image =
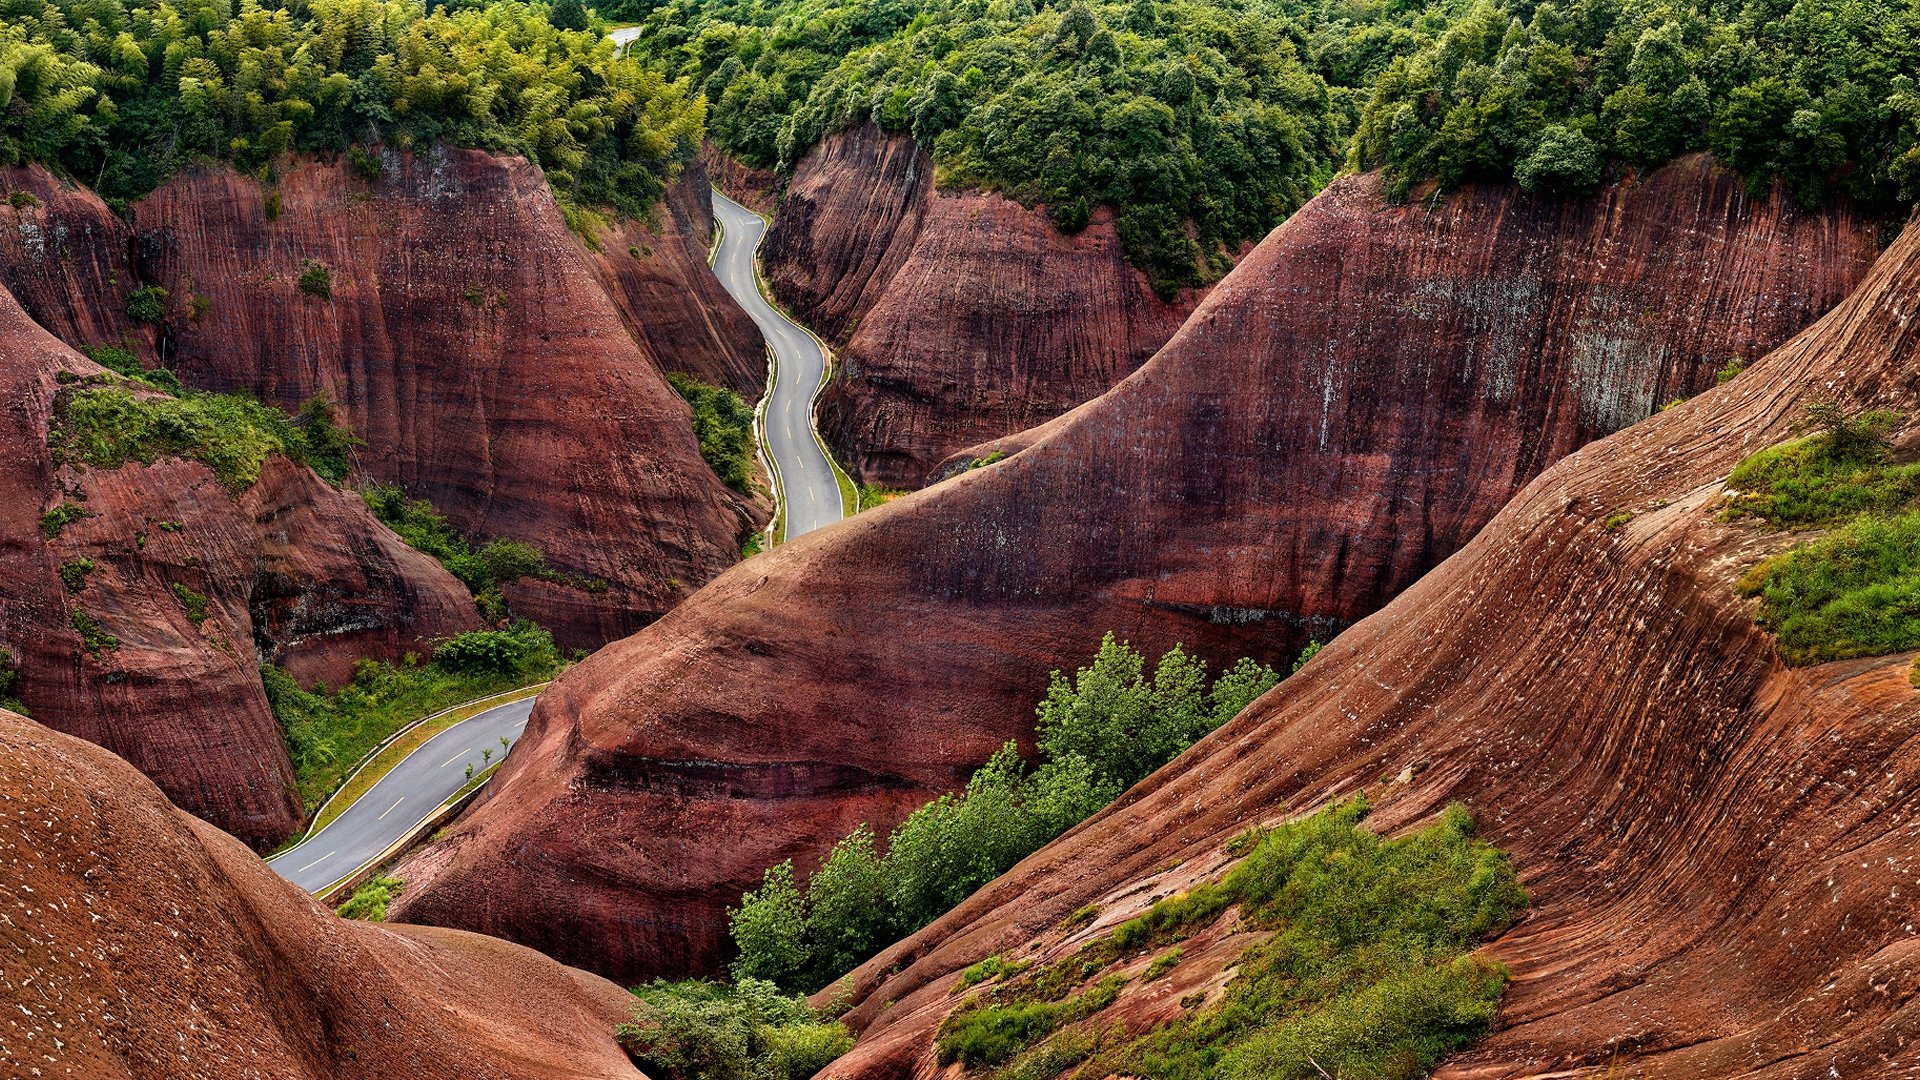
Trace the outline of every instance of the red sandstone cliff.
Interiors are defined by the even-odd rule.
[[[378,180],[357,179],[345,164],[295,163],[271,191],[231,170],[197,170],[178,176],[134,207],[141,276],[169,288],[175,305],[169,360],[188,384],[218,390],[247,389],[284,406],[327,391],[367,445],[358,456],[363,473],[430,500],[462,530],[479,537],[507,537],[539,544],[559,570],[608,583],[604,593],[527,580],[505,590],[516,610],[545,624],[568,646],[592,647],[634,631],[734,561],[755,510],[725,487],[700,458],[686,406],[660,375],[667,363],[631,335],[581,243],[569,232],[539,170],[522,159],[441,148],[418,156],[388,152]],[[309,260],[331,270],[331,299],[306,294],[295,284]],[[198,318],[186,306],[193,296],[204,297]]]
[[[621,221],[597,236],[601,250],[592,254],[593,268],[631,334],[651,353],[663,370],[690,374],[705,382],[731,389],[752,403],[765,391],[767,370],[764,341],[744,309],[732,301],[708,267],[707,254],[713,243],[714,224],[706,169],[698,160],[685,169],[655,211],[658,219],[652,227],[637,221]]]
[[[113,378],[33,324],[5,291],[0,291],[0,400],[8,403],[0,428],[0,644],[18,663],[17,695],[44,723],[112,749],[155,779],[176,803],[255,845],[270,845],[292,832],[299,818],[283,735],[265,700],[257,665],[281,663],[302,680],[344,680],[358,657],[396,659],[406,651],[426,652],[434,639],[481,625],[468,591],[432,559],[410,548],[372,518],[360,499],[279,458],[267,463],[258,482],[235,496],[201,463],[173,459],[104,470],[58,464],[50,456],[48,434],[62,374]],[[118,640],[118,647],[89,654],[71,620],[79,610]],[[48,538],[40,515],[62,503],[77,503],[89,514]],[[61,565],[83,559],[93,564],[78,592],[62,583]],[[173,585],[208,597],[208,616],[197,625]]]
[[[130,257],[131,230],[92,192],[61,182],[39,167],[0,166],[0,196],[10,203],[0,207],[0,282],[38,324],[72,346],[119,343],[151,358],[153,332],[132,322],[126,315],[126,295],[141,284],[133,275]]]
[[[294,1080],[510,1078],[638,1078],[611,1034],[630,1000],[617,986],[503,942],[450,931],[345,922],[333,916],[223,833],[170,807],[152,785],[111,754],[0,711],[0,867],[0,943],[9,959],[0,969],[0,1066],[8,1077],[138,1077],[149,1080],[244,1076]]]
[[[762,253],[775,295],[835,345],[844,369],[820,399],[820,427],[844,464],[866,483],[917,488],[934,465],[958,448],[1034,426],[1104,392],[1153,354],[1178,328],[1201,294],[1189,291],[1171,303],[1160,301],[1123,256],[1110,213],[1104,210],[1077,236],[1062,236],[1045,215],[993,194],[934,192],[932,160],[910,137],[884,135],[871,125],[828,138],[800,163],[781,201]]]
[[[1180,640],[1217,662],[1245,652],[1283,664],[1311,634],[1324,636],[1372,612],[1465,542],[1530,479],[1559,457],[1712,380],[1726,357],[1763,355],[1849,293],[1875,257],[1877,225],[1838,208],[1816,216],[1746,199],[1739,181],[1694,159],[1579,203],[1532,199],[1505,187],[1467,190],[1429,210],[1384,205],[1373,178],[1343,179],[1267,239],[1216,289],[1150,364],[1013,457],[804,538],[726,574],[652,628],[589,659],[545,694],[487,801],[406,868],[408,918],[491,931],[620,977],[715,967],[725,956],[723,909],[769,865],[791,855],[803,866],[861,819],[884,830],[932,792],[954,787],[1005,738],[1025,732],[1048,669],[1082,664],[1108,629],[1155,653]]]
[[[1091,822],[1030,858],[937,923],[862,966],[851,1023],[863,1030],[859,1046],[824,1074],[839,1077],[932,1076],[931,1040],[954,1005],[953,974],[986,956],[1055,959],[1163,895],[1219,873],[1232,835],[1365,789],[1382,831],[1412,827],[1453,799],[1471,807],[1486,837],[1510,850],[1534,900],[1529,915],[1488,949],[1514,972],[1497,1031],[1439,1076],[1912,1077],[1920,991],[1910,895],[1920,806],[1920,694],[1907,680],[1914,653],[1787,669],[1734,586],[1742,572],[1791,541],[1769,530],[1717,521],[1726,476],[1749,453],[1789,438],[1810,396],[1919,415],[1920,228],[1910,228],[1849,302],[1734,382],[1565,459],[1534,483],[1457,556],[1328,647],[1311,665]],[[1232,949],[1189,950],[1168,982],[1127,992],[1093,1027],[1195,990],[1180,971],[1212,972]],[[1087,903],[1098,904],[1100,929],[1063,936],[1061,918]],[[1638,516],[1615,531],[1605,521],[1623,509]]]

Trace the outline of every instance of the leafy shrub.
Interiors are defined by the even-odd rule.
[[[1602,161],[1599,147],[1582,132],[1557,125],[1551,125],[1542,131],[1534,147],[1515,167],[1514,177],[1522,188],[1531,192],[1572,195],[1587,194],[1598,186],[1602,178]]]
[[[93,512],[74,502],[62,502],[44,513],[40,519],[40,527],[43,534],[49,540],[58,538],[66,526],[74,522],[95,516]]]
[[[159,324],[165,320],[165,303],[169,295],[167,290],[158,286],[145,286],[133,290],[128,294],[126,304],[126,313],[130,319],[138,323]]]
[[[74,593],[80,592],[85,588],[88,575],[95,569],[95,565],[90,559],[80,558],[66,561],[60,565],[58,573],[67,591]]]
[[[11,651],[5,648],[0,648],[0,707],[24,716],[29,714],[16,695],[16,686],[18,674],[17,663]]]
[[[157,0],[102,5],[82,0],[52,0],[13,11],[0,28],[0,65],[25,71],[0,122],[0,162],[39,161],[89,181],[114,205],[123,207],[184,165],[210,157],[264,175],[286,151],[341,151],[374,140],[403,149],[426,148],[439,141],[525,155],[538,163],[563,202],[609,207],[632,216],[646,216],[699,140],[705,114],[697,96],[616,52],[600,32],[556,29],[545,6],[517,1],[451,6],[380,0],[197,9],[189,19]]]
[[[404,880],[387,876],[376,876],[359,886],[347,901],[337,907],[336,912],[342,918],[374,922],[385,922],[388,905],[404,888]]]
[[[197,628],[203,624],[209,616],[209,598],[204,594],[198,592],[178,582],[170,584],[170,590],[180,603],[190,623]]]
[[[403,489],[392,485],[374,485],[361,489],[361,496],[375,516],[414,548],[434,557],[472,591],[485,617],[498,623],[510,616],[499,586],[528,576],[590,592],[605,591],[605,582],[566,574],[548,566],[543,552],[536,546],[518,541],[495,538],[476,549],[426,500],[408,498]]]
[[[890,834],[883,856],[865,825],[835,845],[801,889],[790,861],[767,870],[761,886],[729,912],[738,956],[733,972],[804,990],[824,986],[886,943],[924,926],[1032,852],[1113,801],[1122,791],[1231,717],[1279,680],[1276,672],[1244,659],[1209,683],[1205,665],[1178,647],[1166,653],[1149,676],[1142,656],[1108,634],[1093,661],[1070,681],[1056,671],[1038,711],[1036,738],[1044,760],[1030,771],[1013,743],[1005,745],[973,775],[964,791],[943,796],[917,809]]]
[[[823,1019],[800,998],[784,995],[773,983],[745,977],[732,986],[696,980],[669,983],[661,980],[634,989],[635,1003],[632,1017],[616,1029],[616,1037],[649,1074],[671,1080],[806,1080],[852,1047],[854,1039],[843,1025]]]
[[[330,299],[332,295],[332,276],[330,268],[321,263],[308,259],[303,262],[301,270],[297,278],[297,286],[301,292],[322,299]]]
[[[668,381],[692,407],[694,428],[702,456],[728,486],[741,493],[749,493],[755,449],[753,434],[754,410],[734,391],[709,385],[680,373],[668,373]]]
[[[104,629],[93,615],[76,607],[70,614],[70,626],[81,638],[83,647],[87,654],[97,660],[103,653],[117,650],[120,645],[119,639]]]
[[[551,638],[541,631],[524,627],[514,630],[471,631],[454,636],[441,643],[434,652],[433,661],[447,670],[463,674],[511,674],[521,670],[532,656],[552,648]]]
[[[31,192],[24,190],[17,189],[8,193],[7,204],[17,210],[35,209],[41,205],[40,200]]]

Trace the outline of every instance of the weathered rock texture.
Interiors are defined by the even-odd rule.
[[[1516,491],[1558,456],[1705,384],[1728,356],[1761,356],[1843,297],[1871,265],[1878,226],[1840,209],[1814,216],[1747,201],[1737,180],[1693,160],[1582,203],[1535,201],[1503,187],[1462,192],[1433,211],[1383,205],[1375,179],[1344,179],[1274,233],[1221,284],[1152,363],[1019,454],[797,541],[726,574],[654,627],[589,659],[544,696],[488,801],[408,868],[410,918],[492,931],[619,976],[715,968],[725,957],[723,909],[769,865],[791,855],[804,870],[832,837],[867,819],[884,833],[910,805],[957,784],[1003,740],[1026,732],[1049,669],[1082,665],[1109,629],[1154,654],[1180,640],[1217,663],[1245,653],[1284,665],[1310,634],[1324,637],[1373,611],[1466,541]]]
[[[279,458],[267,463],[257,484],[231,494],[205,465],[176,458],[101,470],[54,463],[47,439],[62,373],[113,378],[33,324],[6,292],[0,290],[0,400],[8,403],[0,429],[0,644],[18,663],[17,695],[44,723],[111,749],[154,778],[176,803],[255,845],[272,845],[293,831],[299,817],[283,735],[266,702],[257,665],[279,662],[302,680],[343,681],[357,657],[396,659],[405,651],[428,652],[431,640],[481,625],[470,595],[438,563],[409,547],[371,517],[362,500]],[[89,654],[71,620],[82,611],[118,640],[118,647]],[[43,512],[71,501],[89,513],[49,538],[40,525]],[[208,597],[207,617],[196,626],[174,585]],[[78,592],[65,587],[59,569],[83,559],[94,565]]]
[[[932,159],[908,136],[887,137],[871,125],[828,138],[801,162],[780,203],[762,255],[775,294],[836,346],[844,370],[821,398],[820,427],[844,464],[866,483],[918,488],[934,465],[960,447],[1034,426],[1102,393],[1149,358],[1175,332],[1201,295],[1191,290],[1170,303],[1161,301],[1123,255],[1110,213],[1102,209],[1084,232],[1061,236],[1046,215],[994,194],[934,192]]]
[[[753,403],[765,390],[767,369],[763,339],[744,309],[732,301],[706,263],[714,232],[710,187],[704,166],[696,161],[686,168],[656,209],[657,220],[652,227],[636,221],[618,222],[599,237],[601,251],[593,254],[594,269],[628,329],[665,370],[690,374],[708,383],[729,388]]]
[[[0,194],[8,197],[8,205],[0,206],[0,282],[35,321],[71,346],[116,343],[151,358],[153,331],[133,323],[126,315],[126,295],[141,284],[133,275],[130,257],[131,232],[127,224],[89,191],[61,182],[39,167],[0,166]],[[32,197],[13,204],[17,192]]]
[[[710,142],[702,147],[702,163],[714,185],[737,202],[767,217],[775,215],[780,187],[779,175],[770,170],[753,168],[732,157]]]
[[[1465,802],[1489,839],[1511,851],[1534,902],[1527,917],[1488,949],[1514,972],[1497,1031],[1440,1076],[1913,1077],[1920,1069],[1920,968],[1910,897],[1920,845],[1920,693],[1907,681],[1913,653],[1788,670],[1734,588],[1738,576],[1791,538],[1716,520],[1726,476],[1747,454],[1790,437],[1809,397],[1830,395],[1848,407],[1919,412],[1920,229],[1911,227],[1849,302],[1734,382],[1564,459],[1499,514],[1461,553],[1328,647],[1312,664],[1103,814],[1027,860],[934,925],[872,960],[857,972],[859,1046],[826,1076],[932,1076],[931,1044],[958,970],[986,956],[1055,958],[1171,891],[1217,873],[1232,835],[1364,789],[1375,802],[1374,828],[1411,828],[1452,799]],[[1185,954],[1172,980],[1124,993],[1115,1013],[1165,1012],[1194,987],[1180,971],[1218,972],[1224,947]],[[1088,902],[1100,905],[1099,925],[1063,941],[1061,918]],[[1621,529],[1605,523],[1621,510],[1638,514]]]
[[[9,958],[0,971],[0,1067],[8,1077],[273,1078],[284,1080],[410,1077],[594,1078],[639,1077],[611,1035],[631,999],[613,984],[504,942],[452,931],[340,921],[226,835],[168,805],[151,784],[109,753],[0,711],[0,916],[0,940]]]
[[[735,560],[754,512],[701,461],[686,406],[660,374],[668,362],[630,334],[582,244],[570,234],[539,170],[523,159],[441,148],[419,156],[387,153],[377,182],[354,177],[345,163],[297,162],[271,190],[226,169],[182,174],[137,204],[134,214],[141,275],[170,289],[176,306],[168,358],[188,384],[214,389],[247,389],[284,406],[327,392],[366,444],[358,459],[364,473],[430,500],[466,533],[538,543],[559,570],[608,583],[603,593],[529,580],[506,590],[516,610],[547,625],[565,645],[591,647],[634,631]],[[309,295],[295,284],[309,260],[331,272],[331,299]],[[678,354],[721,364],[731,346],[683,346]],[[185,305],[203,297],[197,319]]]

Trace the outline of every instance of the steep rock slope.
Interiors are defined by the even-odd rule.
[[[607,583],[604,592],[528,580],[506,590],[517,610],[544,623],[568,646],[593,647],[641,627],[736,559],[751,511],[701,461],[686,406],[660,376],[664,362],[630,335],[581,244],[569,232],[539,170],[523,159],[441,148],[417,156],[387,152],[378,180],[358,179],[345,163],[298,162],[271,190],[226,169],[184,173],[141,201],[133,211],[142,277],[170,289],[175,306],[170,360],[188,384],[214,389],[248,389],[285,406],[328,392],[366,444],[358,459],[364,473],[430,500],[471,535],[532,541],[561,571]],[[311,263],[327,268],[331,297],[312,295],[297,284]]]
[[[1533,897],[1531,913],[1489,947],[1514,973],[1498,1030],[1441,1076],[1912,1077],[1920,1067],[1920,953],[1914,949],[1911,902],[1920,797],[1920,693],[1907,681],[1913,653],[1787,669],[1734,586],[1741,573],[1792,539],[1761,527],[1717,521],[1727,474],[1748,454],[1791,437],[1807,399],[1920,413],[1920,228],[1910,228],[1852,299],[1734,382],[1567,458],[1541,477],[1454,558],[1327,648],[1313,663],[1092,821],[1027,860],[934,925],[877,957],[857,972],[859,1044],[828,1076],[933,1075],[930,1047],[957,970],[986,956],[1055,958],[1168,893],[1219,872],[1231,836],[1364,789],[1377,805],[1372,826],[1388,832],[1414,825],[1452,799],[1466,803],[1488,838],[1510,850]],[[1097,903],[1100,927],[1066,938],[1056,929],[1066,913]],[[1176,978],[1156,991],[1164,1015],[1190,987]],[[1146,1001],[1146,990],[1123,996],[1118,1011]],[[1621,510],[1638,514],[1622,528],[1607,524]]]
[[[173,458],[103,470],[55,463],[47,438],[63,376],[113,378],[33,324],[9,295],[0,291],[0,399],[8,403],[0,431],[0,644],[19,667],[15,693],[43,722],[117,752],[156,780],[176,803],[255,845],[269,845],[289,835],[298,819],[283,732],[267,707],[257,664],[278,662],[302,679],[344,680],[358,657],[396,659],[405,651],[427,651],[432,639],[480,626],[469,592],[433,560],[410,548],[371,517],[361,499],[280,458],[268,461],[258,482],[236,496],[203,464]],[[68,503],[86,512],[50,537],[41,514]],[[78,612],[118,644],[90,650],[75,624]],[[91,566],[73,589],[62,578],[62,567],[84,561]],[[175,585],[207,598],[204,618],[190,609]]]
[[[126,313],[127,294],[140,284],[134,277],[130,258],[131,232],[126,223],[90,192],[59,181],[39,166],[0,166],[0,195],[8,204],[0,207],[0,282],[37,323],[71,345],[117,343],[151,356],[152,332],[133,323]]]
[[[409,868],[408,917],[491,931],[620,976],[714,967],[725,955],[723,908],[768,865],[791,855],[803,866],[861,819],[884,830],[929,793],[955,786],[1004,739],[1025,733],[1049,668],[1083,664],[1109,629],[1154,655],[1180,640],[1217,663],[1245,653],[1284,665],[1309,635],[1325,636],[1370,613],[1468,540],[1523,484],[1558,457],[1712,381],[1727,356],[1761,356],[1844,297],[1873,261],[1878,226],[1839,209],[1813,216],[1747,200],[1737,179],[1693,159],[1585,202],[1538,201],[1499,186],[1461,192],[1434,209],[1385,206],[1373,177],[1341,180],[1251,252],[1152,362],[1106,395],[1059,420],[1028,450],[752,560],[719,579],[654,627],[589,659],[544,695],[489,800]]]
[[[612,984],[503,942],[451,931],[385,927],[336,919],[223,833],[170,807],[149,782],[106,752],[0,711],[0,867],[0,939],[10,959],[0,973],[0,1065],[8,1076],[186,1078],[233,1076],[343,1080],[355,1077],[639,1077],[610,1035],[628,997]]]
[[[713,243],[714,223],[705,166],[695,161],[682,173],[655,211],[658,219],[652,227],[638,221],[619,221],[598,238],[602,249],[592,254],[594,269],[628,329],[665,370],[690,374],[705,382],[731,389],[752,403],[764,392],[767,371],[763,339],[743,308],[733,302],[708,268],[707,253]]]
[[[1102,210],[1077,236],[1062,236],[1044,214],[995,195],[935,193],[932,160],[910,137],[885,135],[871,125],[829,138],[801,162],[780,203],[763,257],[775,294],[838,346],[844,370],[821,398],[821,430],[855,474],[869,483],[917,488],[937,462],[959,447],[1031,427],[1102,393],[1152,355],[1176,330],[1200,296],[1191,290],[1170,303],[1159,300],[1123,256],[1110,212]]]

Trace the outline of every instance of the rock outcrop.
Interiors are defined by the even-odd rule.
[[[130,262],[131,229],[92,192],[60,181],[39,166],[0,166],[0,251],[0,281],[36,323],[72,346],[117,343],[151,360],[154,336],[151,328],[135,324],[126,313],[128,294],[139,285]]]
[[[169,806],[149,782],[109,753],[0,710],[0,943],[9,958],[0,971],[0,1066],[9,1077],[271,1077],[281,1080],[411,1077],[444,1080],[480,1075],[530,1080],[640,1077],[611,1035],[631,999],[615,985],[504,942],[452,931],[346,922],[336,918],[223,833]]]
[[[1067,913],[1097,903],[1103,928],[1222,868],[1226,841],[1250,825],[1288,818],[1364,788],[1376,807],[1373,828],[1411,828],[1452,799],[1467,804],[1487,838],[1510,850],[1533,899],[1530,914],[1488,947],[1514,973],[1495,1032],[1437,1075],[1458,1078],[1595,1075],[1762,1078],[1914,1075],[1920,979],[1910,900],[1920,806],[1920,694],[1907,679],[1914,653],[1788,669],[1734,585],[1742,572],[1792,541],[1767,529],[1718,521],[1726,476],[1746,455],[1790,437],[1809,398],[1919,415],[1920,228],[1910,227],[1853,297],[1807,332],[1727,385],[1566,458],[1529,487],[1453,559],[1326,648],[1313,663],[1098,817],[1035,855],[931,927],[873,959],[856,974],[858,1047],[825,1074],[838,1077],[934,1076],[931,1044],[959,969],[986,956],[1057,958],[1074,947],[1056,928]],[[1170,1002],[1189,988],[1155,986]]]
[[[1217,663],[1247,653],[1283,665],[1309,636],[1325,637],[1368,615],[1462,545],[1515,493],[1557,458],[1713,381],[1726,359],[1766,354],[1848,294],[1876,257],[1878,224],[1838,207],[1809,216],[1778,202],[1749,202],[1738,180],[1695,158],[1579,203],[1534,199],[1504,186],[1464,190],[1437,206],[1387,206],[1373,177],[1342,179],[1269,237],[1211,294],[1157,358],[1109,393],[1060,419],[1023,452],[804,538],[727,573],[655,626],[588,659],[545,694],[488,799],[410,866],[409,918],[494,932],[619,977],[714,968],[725,958],[723,909],[769,865],[791,855],[802,868],[857,821],[888,829],[908,806],[956,785],[1004,739],[1025,733],[1049,669],[1083,664],[1109,629],[1153,654],[1180,641]]]
[[[181,174],[138,203],[133,212],[140,276],[171,292],[167,361],[190,386],[251,392],[286,407],[326,392],[366,444],[357,457],[362,473],[430,500],[462,530],[479,538],[507,537],[540,545],[553,565],[573,577],[606,582],[604,591],[529,580],[506,589],[515,610],[545,624],[567,646],[594,647],[640,628],[735,560],[756,510],[725,487],[700,458],[687,407],[661,376],[667,363],[630,334],[582,244],[569,231],[540,171],[523,159],[441,148],[418,155],[387,152],[377,180],[357,176],[346,163],[296,162],[271,189],[227,169],[200,169]],[[298,280],[314,265],[326,269],[326,296],[302,288]],[[729,345],[704,350],[711,362],[726,365]]]
[[[935,192],[932,159],[909,136],[888,136],[870,125],[827,138],[801,162],[785,192],[762,254],[775,294],[835,346],[844,368],[820,399],[820,428],[843,462],[862,481],[892,487],[919,487],[932,467],[955,449],[1042,423],[1106,391],[1166,343],[1200,297],[1195,290],[1164,303],[1124,258],[1110,212],[1102,209],[1082,233],[1063,237],[1042,209],[1029,209],[995,194]]]
[[[594,268],[626,327],[665,371],[688,373],[707,383],[732,389],[750,403],[762,396],[768,380],[764,341],[748,314],[729,297],[706,261],[715,234],[709,183],[704,166],[696,160],[684,170],[655,211],[658,220],[652,225],[635,221],[618,221],[597,238],[601,250],[592,254]]]
[[[63,380],[112,377],[35,325],[6,292],[0,290],[0,399],[8,403],[0,429],[0,643],[18,669],[14,692],[44,723],[112,749],[154,778],[176,803],[255,845],[270,846],[292,832],[300,816],[282,731],[268,708],[258,669],[260,662],[280,663],[301,680],[344,681],[357,658],[397,659],[406,651],[429,652],[432,639],[480,627],[468,590],[430,558],[412,549],[372,517],[361,499],[282,459],[268,460],[257,483],[236,495],[205,464],[175,458],[97,470],[54,461],[48,435]],[[85,514],[55,530],[41,516],[64,504]],[[114,645],[90,648],[78,625],[88,618]]]

